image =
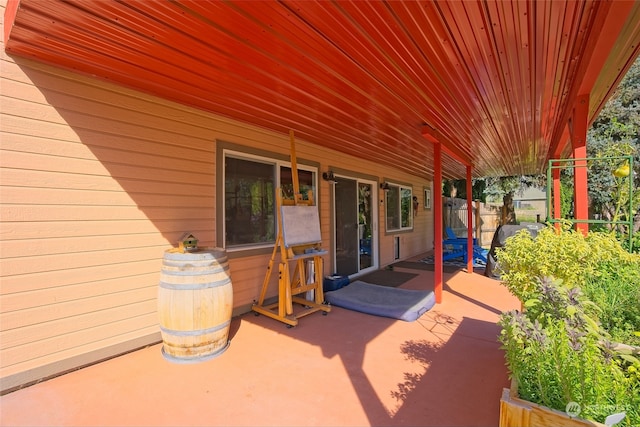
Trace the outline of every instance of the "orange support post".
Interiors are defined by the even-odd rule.
[[[576,220],[588,220],[588,208],[587,165],[586,160],[578,160],[587,158],[586,143],[589,102],[589,95],[578,96],[573,115],[571,137],[573,152],[573,157],[575,161],[574,178],[574,215]],[[576,229],[582,231],[585,235],[588,231],[589,227],[588,223],[576,223]]]
[[[473,234],[472,232],[473,226],[473,217],[472,194],[472,168],[469,164],[466,167],[466,182],[467,204],[467,271],[470,275],[473,271],[474,257]]]
[[[442,303],[443,281],[443,242],[442,189],[442,148],[440,143],[435,143],[434,146],[434,199],[434,244],[435,248],[434,261],[434,291],[436,303]]]

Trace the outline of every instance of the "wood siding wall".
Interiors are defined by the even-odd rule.
[[[160,340],[157,312],[157,287],[163,252],[174,245],[184,232],[189,231],[199,238],[201,246],[222,246],[216,239],[216,140],[283,154],[289,154],[289,136],[269,132],[83,76],[24,59],[8,57],[2,45],[1,69],[0,224],[0,379],[2,392]],[[320,163],[320,174],[331,166],[410,183],[419,198],[426,181],[297,140],[297,157]],[[234,290],[235,315],[247,310],[259,294],[269,255],[234,257],[229,263]],[[433,248],[431,212],[420,209],[413,232],[400,235],[402,259]],[[324,241],[330,242],[330,222],[329,183],[319,180],[321,226]],[[393,235],[384,234],[384,210],[381,206],[379,222],[380,266],[394,262]],[[275,295],[275,280],[270,294]]]

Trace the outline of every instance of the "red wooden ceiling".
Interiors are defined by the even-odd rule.
[[[445,151],[444,177],[464,177],[462,160],[472,165],[475,176],[532,174],[545,171],[547,159],[567,155],[567,125],[577,95],[590,95],[589,117],[592,121],[640,51],[640,2],[616,0],[491,1],[483,0],[425,2],[409,1],[248,1],[232,2],[192,0],[158,1],[98,1],[8,0],[5,21],[6,52],[85,73],[187,105],[284,133],[282,143],[289,144],[286,135],[292,128],[298,138],[425,177],[433,175],[433,138],[441,142]]]

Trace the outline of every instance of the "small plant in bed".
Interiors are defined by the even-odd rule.
[[[571,401],[578,403],[581,409],[580,417],[600,422],[614,412],[626,412],[626,417],[620,425],[640,425],[640,255],[627,253],[611,233],[593,232],[585,236],[564,224],[559,230],[552,227],[544,228],[534,240],[527,231],[523,231],[509,239],[497,254],[503,284],[522,302],[522,309],[503,313],[500,320],[501,332],[500,338],[511,377],[516,381],[519,397],[563,412]]]

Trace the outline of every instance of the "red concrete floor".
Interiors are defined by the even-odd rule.
[[[0,425],[5,426],[497,426],[499,419],[499,401],[502,391],[509,383],[502,352],[496,339],[499,331],[496,322],[500,312],[518,307],[519,303],[499,282],[480,275],[461,272],[446,275],[443,302],[413,323],[368,315],[335,307],[326,317],[317,313],[301,318],[298,326],[290,329],[278,321],[249,313],[233,319],[230,333],[231,345],[218,358],[195,364],[177,364],[166,361],[161,355],[161,343],[10,393],[0,398]],[[420,274],[401,286],[412,289],[432,288],[433,275],[430,271],[397,269]]]

